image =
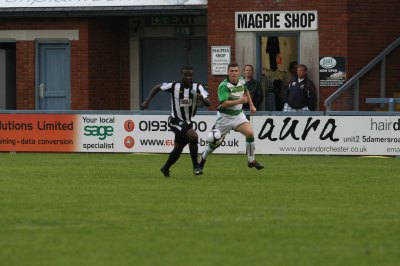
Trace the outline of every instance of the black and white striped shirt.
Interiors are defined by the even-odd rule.
[[[197,108],[197,103],[198,99],[197,94],[201,94],[203,98],[208,98],[208,93],[201,84],[196,83],[192,83],[192,86],[189,88],[184,88],[182,83],[178,82],[176,83],[163,83],[160,88],[164,91],[171,93],[171,115],[173,118],[177,118],[189,124],[191,123],[191,118],[195,115]]]

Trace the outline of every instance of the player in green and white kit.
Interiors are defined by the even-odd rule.
[[[217,118],[216,122],[213,128],[218,130],[223,134],[221,140],[216,143],[208,143],[206,150],[202,152],[199,158],[199,164],[202,170],[204,165],[209,154],[210,154],[219,146],[226,135],[232,130],[238,131],[246,137],[246,150],[248,165],[250,168],[254,167],[258,170],[262,169],[265,167],[255,160],[255,152],[254,133],[252,128],[242,109],[243,103],[249,103],[251,115],[255,113],[256,109],[253,103],[249,92],[246,86],[246,81],[240,75],[240,70],[237,63],[230,63],[228,66],[228,78],[221,82],[218,88],[218,97],[220,105],[218,109]]]

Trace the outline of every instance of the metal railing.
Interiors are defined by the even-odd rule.
[[[341,95],[348,90],[353,87],[354,89],[354,111],[359,111],[359,89],[360,79],[379,63],[380,63],[380,97],[384,98],[386,90],[386,56],[389,54],[400,45],[400,36],[391,44],[377,56],[364,67],[355,75],[351,78],[344,84],[340,87],[330,96],[325,100],[324,104],[326,108],[326,111],[332,111],[332,103]]]

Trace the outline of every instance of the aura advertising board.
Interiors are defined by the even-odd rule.
[[[253,128],[257,135],[256,138],[257,149],[265,154],[293,154],[316,155],[400,155],[400,116],[264,116],[258,116],[253,118]]]

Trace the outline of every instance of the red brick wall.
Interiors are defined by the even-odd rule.
[[[376,56],[400,35],[400,17],[397,13],[400,8],[400,1],[394,0],[373,1],[359,0],[339,0],[335,1],[325,0],[303,1],[299,0],[295,1],[273,0],[257,1],[253,0],[247,1],[226,1],[208,0],[208,36],[209,46],[216,45],[230,45],[232,49],[232,61],[235,61],[235,31],[234,27],[235,11],[260,11],[317,10],[319,19],[319,55],[324,56],[345,56],[347,63],[347,80]],[[369,105],[365,105],[365,97],[379,96],[379,81],[376,75],[379,71],[373,70],[361,83],[360,92],[361,96],[360,103],[361,110],[372,110],[376,107]],[[392,97],[394,91],[400,91],[400,82],[398,78],[400,71],[400,59],[397,50],[387,60],[388,65],[387,96]],[[211,76],[211,71],[209,67],[209,90],[214,107],[218,106],[216,92],[218,85],[224,77],[218,76]],[[353,110],[353,97],[351,93],[346,93],[334,106],[334,110]],[[320,110],[325,110],[324,102],[337,88],[321,87],[319,91]],[[209,54],[209,66],[211,61]],[[319,80],[314,82],[318,84]]]
[[[111,110],[130,109],[129,94],[129,25],[127,19],[113,19],[107,18],[105,19],[90,20],[89,25],[88,40],[89,70],[89,94],[90,104],[89,109],[96,110]]]
[[[392,0],[382,0],[378,2],[357,0],[355,1],[349,1],[348,9],[351,14],[349,17],[349,34],[348,61],[352,63],[349,66],[349,72],[352,76],[380,53],[396,39],[400,36],[400,17],[398,13],[400,9],[400,2]],[[379,80],[380,66],[378,65],[364,78],[360,82],[360,110],[374,110],[380,105],[365,104],[365,98],[370,97],[380,97],[379,92]],[[393,97],[394,92],[400,92],[400,48],[398,48],[387,57],[387,61],[386,68],[387,68],[386,97]]]
[[[21,41],[17,42],[16,49],[16,73],[17,77],[16,84],[16,105],[17,109],[24,110],[30,110],[35,109],[35,73],[34,69],[35,63],[35,53],[34,55],[35,46],[34,42],[28,41]]]
[[[314,10],[318,10],[319,23],[318,27],[319,37],[319,52],[320,56],[342,56],[346,58],[346,73],[348,76],[348,48],[347,50],[348,42],[348,21],[347,4],[348,0],[343,1],[320,1],[322,2],[318,7],[320,8],[309,7]],[[319,110],[325,110],[324,101],[339,87],[319,87]],[[353,105],[353,101],[348,93],[341,97],[341,98],[345,99],[343,103],[342,100],[340,110],[349,110]],[[318,84],[320,80],[316,80],[315,83]],[[319,68],[319,65],[314,67]]]
[[[234,20],[236,11],[276,11],[299,10],[317,10],[319,14],[319,55],[346,56],[347,64],[347,79],[349,79],[400,35],[400,17],[397,13],[400,8],[400,0],[382,0],[378,2],[369,0],[318,0],[310,1],[294,0],[290,1],[280,0],[219,1],[208,0],[208,34],[209,52],[212,45],[230,45],[232,49],[232,61],[236,61]],[[56,19],[2,19],[0,29],[78,29],[80,34],[79,41],[71,41],[71,110],[97,109],[129,109],[129,41],[128,18],[105,18],[101,19],[89,18],[60,18]],[[16,41],[17,83],[17,109],[35,109],[35,47],[33,41]],[[375,67],[360,83],[360,102],[361,110],[374,110],[377,106],[365,105],[365,97],[379,97],[379,67]],[[387,58],[387,97],[392,97],[395,92],[400,92],[400,82],[398,78],[400,71],[400,53],[399,48]],[[211,76],[211,71],[209,67],[209,90],[214,110],[218,106],[216,90],[223,76]],[[346,93],[334,106],[334,110],[352,110],[353,106],[352,93]],[[319,110],[325,110],[323,103],[338,87],[330,88],[319,88]],[[212,59],[209,54],[209,66]]]
[[[0,30],[37,30],[74,29],[78,29],[80,33],[80,41],[71,41],[71,109],[86,109],[88,105],[88,98],[80,96],[85,95],[84,91],[87,90],[87,83],[84,82],[87,80],[87,73],[81,71],[85,66],[86,60],[84,56],[87,45],[84,44],[86,39],[81,37],[87,32],[85,20],[69,20],[61,19],[34,19],[30,20],[24,19],[13,19],[3,20],[0,24]],[[35,102],[35,41],[16,41],[16,105],[18,110],[32,110],[36,109]]]
[[[90,99],[89,98],[89,85],[88,68],[89,64],[88,51],[88,26],[86,21],[79,24],[79,41],[71,41],[71,107],[72,110],[86,110],[90,109],[89,106]]]
[[[92,19],[72,19],[60,18],[58,19],[35,19],[29,20],[9,19],[0,23],[0,30],[40,30],[63,29],[79,29],[79,40],[71,42],[71,110],[105,109],[129,109],[129,36],[127,19],[123,20],[119,19],[96,20]],[[16,41],[16,78],[17,110],[36,110],[35,101],[35,41]]]

